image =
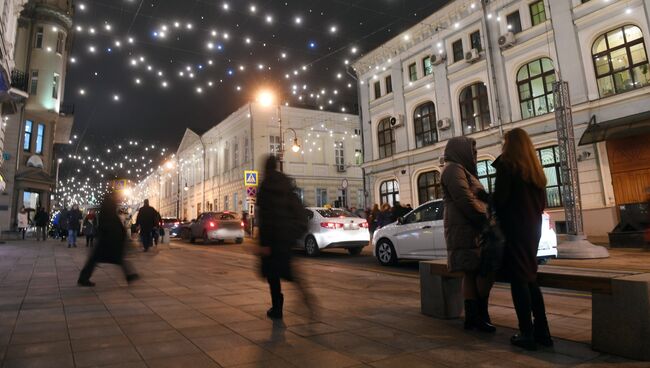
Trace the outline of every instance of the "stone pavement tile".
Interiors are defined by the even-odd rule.
[[[26,333],[14,333],[11,338],[11,344],[27,344],[43,342],[65,341],[69,340],[68,331],[59,330],[57,331],[46,331]]]
[[[130,346],[131,344],[130,340],[124,335],[117,335],[113,336],[95,337],[87,339],[77,339],[71,341],[73,352],[79,352],[103,349],[119,347]]]
[[[156,314],[146,314],[148,315],[128,316],[116,316],[114,319],[120,326],[141,323],[150,322],[154,322],[165,321],[161,317]]]
[[[254,319],[256,320],[251,320],[236,322],[226,323],[225,326],[230,329],[236,332],[240,332],[262,330],[269,330],[273,328],[273,324],[272,320],[268,319]]]
[[[120,327],[116,323],[111,325],[97,326],[74,328],[69,329],[71,339],[75,339],[90,338],[108,336],[122,335],[123,333]]]
[[[60,354],[56,355],[53,355],[29,358],[23,358],[10,360],[6,360],[4,363],[3,368],[54,368],[52,367],[61,368],[75,368],[75,366],[72,354]]]
[[[232,333],[231,329],[224,327],[226,326],[215,324],[217,325],[204,326],[183,328],[177,330],[187,338],[195,338],[215,336]]]
[[[138,345],[142,345],[152,343],[164,342],[173,341],[184,340],[185,337],[175,330],[166,330],[162,331],[158,331],[154,334],[148,332],[132,333],[127,335],[129,339],[133,344]]]
[[[85,367],[113,364],[117,364],[142,361],[141,357],[135,349],[131,346],[126,346],[124,347],[115,347],[74,353],[75,361],[76,366],[80,368]]]
[[[29,344],[13,345],[8,346],[5,355],[5,359],[29,358],[47,355],[54,355],[71,353],[70,344],[68,341],[58,341],[56,342],[49,342]]]
[[[321,322],[307,324],[294,326],[288,328],[290,331],[298,335],[305,337],[319,335],[335,332],[342,331],[338,328]]]
[[[245,321],[258,319],[258,318],[250,314],[237,309],[232,307],[216,307],[218,308],[206,309],[202,310],[201,313],[205,314],[214,320],[220,323],[225,323]]]
[[[320,351],[303,354],[299,354],[285,357],[286,360],[299,367],[304,367],[308,366],[311,368],[336,368],[349,367],[357,365],[361,362],[350,357],[334,351],[327,350],[325,351]]]
[[[161,320],[161,321],[146,322],[138,323],[124,324],[120,325],[121,329],[127,334],[135,334],[141,332],[149,332],[153,334],[159,331],[166,330],[172,330],[172,326],[171,326],[166,322]]]
[[[419,357],[429,360],[435,363],[443,364],[449,367],[458,367],[471,366],[483,361],[489,360],[489,355],[486,355],[483,351],[474,350],[464,345],[454,345],[452,346],[447,346],[431,349],[422,352],[414,353]]]
[[[611,367],[622,368],[648,368],[648,362],[635,361],[631,361],[621,358],[609,356],[605,356],[574,366],[577,368],[607,368]]]
[[[67,331],[67,326],[65,322],[28,323],[23,322],[17,324],[14,328],[14,333],[27,333],[47,331]]]
[[[206,337],[202,337],[192,338],[191,341],[205,352],[237,347],[244,346],[249,346],[254,344],[251,341],[237,334],[233,333],[223,334],[215,336]]]
[[[177,368],[181,367],[194,368],[219,368],[218,364],[204,354],[198,353],[199,354],[194,354],[179,356],[147,360],[146,363],[148,368]]]
[[[336,351],[344,352],[347,355],[354,357],[363,362],[370,362],[383,359],[401,353],[402,350],[359,336],[347,332],[336,333],[314,336],[307,338],[310,340]]]
[[[114,319],[110,317],[103,318],[83,319],[80,320],[70,319],[67,320],[68,327],[72,329],[88,328],[95,327],[107,326],[116,325],[116,323]]]
[[[101,365],[101,368],[147,368],[147,365],[142,361],[138,362],[135,362],[121,363],[106,365]]]
[[[220,365],[224,367],[229,367],[249,363],[262,362],[277,359],[279,357],[266,350],[257,346],[252,345],[248,346],[241,346],[221,349],[207,352],[208,355]]]
[[[369,363],[368,364],[373,367],[378,368],[400,368],[404,367],[415,368],[444,368],[447,366],[440,364],[436,363],[419,357],[411,354],[401,354],[389,358]]]
[[[198,317],[182,318],[164,318],[173,328],[178,329],[194,327],[198,327],[214,325],[218,325],[218,323],[206,316],[196,316]]]
[[[280,368],[295,367],[294,365],[283,359],[277,358],[277,359],[261,361],[233,366],[232,368]]]
[[[426,337],[421,337],[394,329],[386,327],[374,327],[374,328],[352,331],[353,334],[365,337],[371,340],[384,343],[407,352],[426,350],[445,345],[446,342]]]
[[[159,358],[181,356],[199,353],[200,351],[197,347],[186,339],[181,340],[165,341],[152,343],[150,344],[136,345],[137,350],[145,360],[150,360]]]

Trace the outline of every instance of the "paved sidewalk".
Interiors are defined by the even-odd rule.
[[[290,284],[285,284],[286,308],[284,323],[273,323],[264,316],[269,303],[267,287],[255,274],[256,265],[250,256],[210,251],[200,248],[165,249],[148,253],[134,252],[132,258],[143,278],[129,287],[116,266],[102,265],[92,278],[98,285],[94,288],[76,287],[76,278],[86,256],[86,248],[68,249],[59,242],[51,241],[46,243],[12,242],[0,245],[0,357],[4,367],[226,367],[513,367],[577,366],[582,367],[647,367],[648,363],[632,362],[591,351],[587,344],[556,339],[556,347],[531,353],[509,346],[508,339],[514,330],[501,327],[494,336],[463,332],[461,321],[438,320],[419,314],[419,280],[387,274],[301,261],[306,278],[320,305],[319,318],[312,321]],[[552,330],[573,328],[562,321],[551,320]]]

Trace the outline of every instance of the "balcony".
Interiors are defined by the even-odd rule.
[[[24,72],[17,70],[14,69],[11,74],[11,87],[22,91],[27,92],[28,88],[28,75]]]
[[[59,114],[62,116],[67,116],[74,115],[75,105],[70,103],[61,103],[60,106],[59,110]]]

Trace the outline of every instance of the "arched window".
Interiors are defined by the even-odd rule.
[[[438,140],[438,135],[436,127],[436,123],[435,106],[433,102],[429,101],[416,107],[414,114],[414,123],[416,143],[416,147],[418,148],[430,145],[436,143]]]
[[[388,117],[381,120],[378,125],[378,137],[379,159],[392,156],[395,150],[395,139],[394,132],[390,124],[390,118]]]
[[[552,60],[548,58],[542,58],[533,61],[521,67],[517,74],[517,84],[522,117],[524,119],[546,114],[554,111],[554,107],[553,84],[556,79]]]
[[[417,180],[418,190],[418,199],[420,205],[426,202],[436,199],[442,198],[442,190],[440,177],[440,173],[437,171],[429,171],[419,175]]]
[[[399,201],[399,183],[395,180],[388,180],[390,181],[385,181],[381,183],[380,188],[380,204],[388,203],[389,205],[393,206],[396,201]]]
[[[461,120],[464,134],[469,134],[483,130],[489,127],[490,123],[490,119],[489,102],[487,93],[487,89],[484,83],[475,83],[463,89],[461,92],[459,100],[460,104]]]
[[[642,32],[637,26],[627,25],[608,32],[597,38],[592,47],[592,53],[599,93],[601,97],[605,97],[645,86],[650,84],[650,74],[648,60]]]

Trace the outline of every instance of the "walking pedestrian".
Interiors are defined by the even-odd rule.
[[[405,216],[409,211],[408,209],[402,206],[401,205],[399,201],[395,201],[392,210],[391,219],[392,219],[391,223],[396,221],[401,217]]]
[[[36,228],[37,241],[42,239],[43,241],[47,240],[47,228],[49,220],[49,217],[47,212],[44,208],[39,206],[34,217],[34,221]]]
[[[502,268],[504,276],[510,280],[512,297],[519,324],[519,332],[511,338],[511,344],[530,350],[536,350],[536,344],[547,346],[553,345],[546,316],[544,301],[537,279],[537,253],[541,232],[542,215],[545,205],[545,196],[546,178],[535,150],[529,136],[524,130],[518,128],[510,131],[506,134],[501,156],[493,164],[497,172],[493,198],[497,216],[500,222],[506,243]],[[531,312],[534,317],[534,323],[531,317]]]
[[[156,221],[158,217],[157,212],[154,208],[149,205],[149,200],[145,199],[142,207],[138,211],[135,224],[139,227],[140,235],[143,244],[144,250],[146,253],[153,244],[153,230],[156,225]]]
[[[23,205],[17,215],[17,226],[18,230],[21,235],[21,236],[24,241],[25,237],[26,231],[29,225],[29,217],[27,212],[24,206]]]
[[[61,210],[58,215],[59,219],[59,225],[58,227],[59,235],[61,238],[61,242],[65,242],[68,232],[68,214],[69,212],[65,206]]]
[[[80,273],[77,284],[80,286],[90,287],[95,285],[90,279],[97,263],[106,263],[120,265],[129,284],[139,278],[132,266],[125,258],[126,248],[126,230],[119,217],[117,212],[118,210],[117,199],[113,193],[106,195],[99,210],[97,233],[98,241],[97,246],[93,247],[92,251],[85,265]]]
[[[381,207],[381,209],[377,217],[377,229],[379,229],[393,222],[393,215],[391,207],[388,203],[384,203]]]
[[[465,302],[465,329],[475,329],[485,332],[495,332],[495,328],[491,323],[488,311],[488,299],[495,278],[491,275],[484,277],[478,274],[480,262],[479,235],[487,221],[486,212],[487,205],[481,198],[487,197],[484,188],[478,179],[476,149],[476,143],[473,139],[465,137],[456,137],[449,140],[446,147],[444,156],[446,164],[441,179],[444,196],[444,230],[448,253],[448,268],[450,272],[460,272],[464,274],[462,282]]]
[[[94,238],[96,233],[97,227],[97,220],[95,210],[91,209],[84,219],[82,231],[86,238],[86,247],[92,247],[94,242]]]
[[[368,213],[368,216],[367,220],[369,227],[369,231],[371,236],[371,238],[375,231],[378,227],[378,219],[380,212],[380,210],[378,204],[374,204],[372,208]]]
[[[83,214],[79,208],[78,204],[74,204],[71,210],[67,212],[68,235],[68,248],[77,247],[76,243],[77,237],[80,231],[81,225],[83,218]]]
[[[312,313],[314,300],[292,267],[291,260],[291,250],[299,238],[304,235],[307,230],[307,219],[306,212],[299,198],[295,193],[295,189],[290,178],[277,170],[277,160],[274,155],[266,158],[264,178],[260,186],[257,199],[260,243],[259,252],[261,259],[261,273],[267,280],[269,284],[272,302],[272,306],[267,312],[267,317],[280,320],[283,316],[283,303],[284,299],[281,289],[281,279],[289,281],[295,281],[302,294],[305,303]]]

